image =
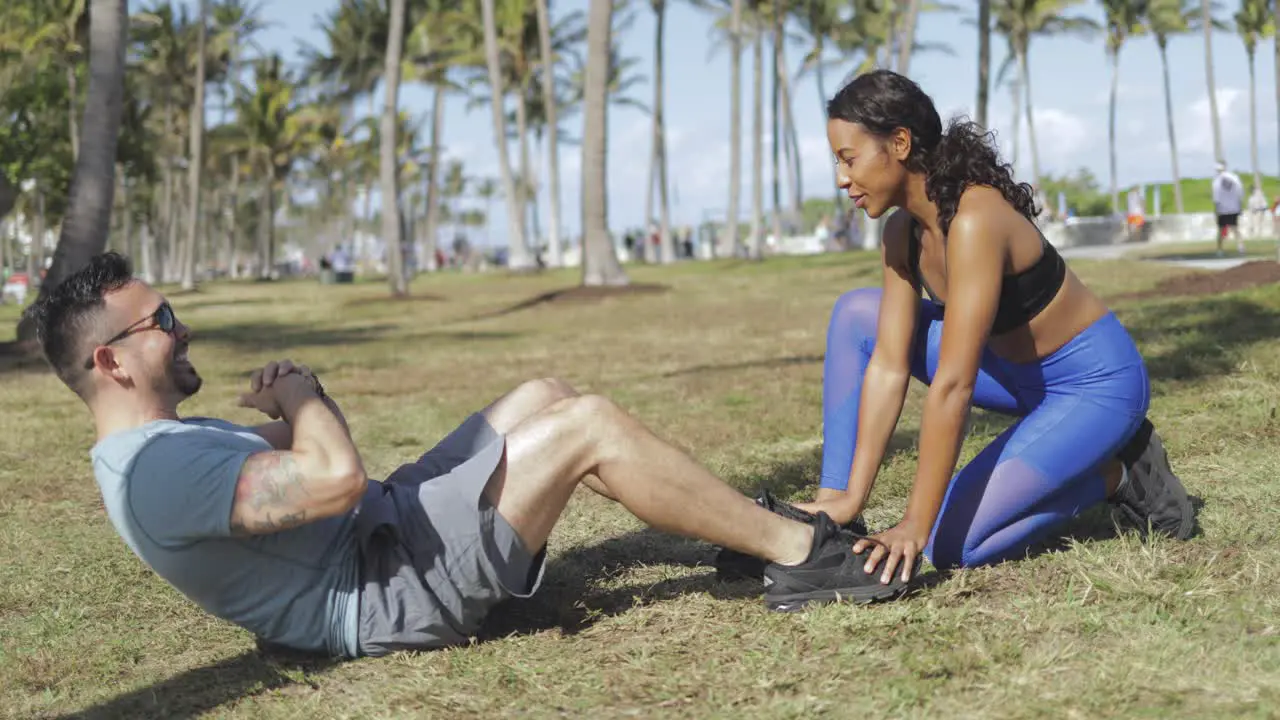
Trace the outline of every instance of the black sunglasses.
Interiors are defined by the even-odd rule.
[[[176,319],[173,309],[166,300],[151,314],[133,323],[106,341],[100,344],[99,347],[111,345],[134,333],[152,329],[158,329],[168,334],[172,334],[176,325]],[[85,369],[93,369],[95,360],[90,355],[85,364]],[[149,322],[153,323],[144,327],[138,327]]]

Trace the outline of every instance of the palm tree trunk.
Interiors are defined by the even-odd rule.
[[[172,244],[172,236],[175,229],[174,216],[175,188],[171,148],[173,132],[173,106],[168,85],[164,91],[165,102],[163,139],[159,145],[161,173],[163,186],[160,204],[160,228],[162,236],[157,238],[156,269],[156,282],[167,281],[166,268],[169,262],[169,250]]]
[[[140,275],[142,279],[149,283],[153,283],[155,276],[154,270],[155,266],[154,255],[154,234],[151,227],[152,223],[151,218],[149,217],[144,220],[139,241],[139,253],[140,259],[139,263]]]
[[[909,75],[909,66],[914,47],[914,39],[920,5],[920,0],[909,0],[901,31],[899,35],[899,42],[897,64],[897,72],[903,75]]]
[[[372,201],[373,178],[371,170],[366,167],[364,180],[365,180],[362,216],[361,219],[366,224],[365,232],[371,232],[373,216]],[[376,110],[374,93],[370,93],[368,99],[368,115],[370,120],[375,116]]]
[[[888,4],[888,13],[886,33],[883,44],[877,51],[877,56],[882,50],[883,56],[878,61],[879,67],[892,70],[894,57],[895,44],[897,40],[898,10],[898,5],[896,1]]]
[[[27,273],[31,286],[43,286],[40,275],[40,271],[43,267],[43,250],[46,231],[46,222],[44,196],[42,187],[37,183],[34,189],[34,203],[32,238],[27,257]]]
[[[406,0],[391,0],[389,36],[385,58],[384,81],[384,101],[380,132],[380,163],[382,210],[382,233],[388,259],[388,283],[393,296],[405,296],[408,291],[402,255],[402,226],[399,208],[399,179],[397,151],[397,132],[398,98],[406,9]]]
[[[188,217],[186,231],[186,245],[181,280],[181,289],[189,291],[195,289],[196,245],[200,227],[201,193],[204,154],[203,150],[206,60],[206,39],[208,12],[207,0],[200,0],[199,25],[197,32],[197,59],[195,92],[191,112],[189,174],[189,186]]]
[[[122,238],[120,246],[124,254],[131,258],[136,257],[133,223],[133,216],[127,184],[128,180],[124,172],[122,164],[116,162],[115,167],[116,178],[120,196],[120,208],[122,224]]]
[[[1158,47],[1160,52],[1163,76],[1166,117],[1172,168],[1173,187],[1176,212],[1181,215],[1184,211],[1183,198],[1180,177],[1170,79],[1165,40],[1158,38]]]
[[[433,101],[430,148],[430,155],[426,169],[425,226],[424,230],[425,248],[430,257],[434,259],[438,245],[438,231],[440,219],[440,196],[438,182],[438,177],[440,158],[443,151],[442,138],[445,104],[445,82],[436,82]]]
[[[558,159],[558,110],[555,96],[553,58],[548,0],[536,0],[539,28],[540,53],[543,66],[544,80],[542,84],[544,109],[548,131],[547,144],[549,198],[549,222],[547,239],[549,251],[547,263],[551,268],[563,266],[563,253],[560,236],[560,177]]]
[[[815,67],[815,71],[821,117],[826,118],[826,109],[827,95],[825,91],[825,82],[823,66],[821,61],[822,53],[822,47],[820,43],[816,50],[816,54],[819,59]],[[843,215],[844,210],[843,203],[844,195],[838,186],[838,173],[836,165],[832,162],[833,197],[835,213]]]
[[[976,109],[976,123],[985,130],[987,125],[990,83],[991,31],[991,22],[990,18],[991,0],[978,0],[979,5],[978,10],[979,43],[978,54],[978,83]]]
[[[1035,133],[1035,125],[1032,104],[1031,91],[1029,78],[1028,55],[1027,48],[1024,46],[1019,49],[1018,61],[1019,65],[1021,91],[1024,99],[1032,168],[1032,183],[1034,187],[1039,187],[1041,177],[1037,143]]]
[[[1225,154],[1223,149],[1219,116],[1216,95],[1212,49],[1212,35],[1213,31],[1212,16],[1212,0],[1202,0],[1201,7],[1201,18],[1204,36],[1205,66],[1211,124],[1214,143],[1215,160],[1219,162],[1225,162]]]
[[[1109,151],[1110,173],[1110,190],[1113,213],[1119,213],[1121,209],[1119,195],[1117,172],[1116,134],[1116,112],[1118,89],[1119,47],[1108,52],[1112,69],[1111,76],[1109,111]]]
[[[508,229],[508,267],[514,270],[526,270],[532,266],[528,248],[525,242],[523,218],[524,212],[516,191],[506,139],[505,119],[503,109],[505,94],[501,73],[497,36],[494,0],[480,0],[487,70],[491,93],[491,107],[495,142],[504,197],[506,202]],[[608,56],[606,52],[605,61],[607,68]],[[608,38],[604,42],[607,50]]]
[[[785,39],[778,53],[779,70],[777,80],[780,86],[780,100],[783,120],[785,148],[788,156],[788,169],[791,174],[792,204],[791,210],[794,218],[801,218],[803,209],[803,179],[802,160],[799,147],[791,100],[789,73],[785,53]]]
[[[782,221],[780,162],[780,131],[779,112],[780,108],[779,85],[779,56],[782,52],[781,22],[776,0],[774,7],[774,31],[772,35],[772,80],[770,84],[771,94],[770,98],[771,140],[772,227],[774,242],[780,244],[782,240]]]
[[[764,109],[763,86],[763,33],[757,29],[753,41],[753,96],[752,139],[752,206],[751,233],[747,253],[748,257],[757,258],[761,256],[763,225],[763,114]]]
[[[525,237],[530,239],[529,245],[531,249],[538,247],[540,239],[534,222],[531,234],[529,220],[531,212],[536,215],[535,207],[537,200],[536,186],[532,173],[529,150],[528,133],[527,106],[523,88],[519,88],[514,94],[519,155],[519,167],[517,191],[519,197],[520,217]],[[537,255],[541,251],[535,251],[533,255]]]
[[[1255,62],[1255,51],[1251,50],[1247,53],[1250,87],[1249,91],[1250,111],[1250,148],[1254,185],[1261,188],[1262,180],[1259,162],[1256,109],[1256,85]]]
[[[1275,92],[1277,107],[1277,117],[1280,118],[1280,41],[1274,41],[1274,48],[1275,80]],[[1280,3],[1274,3],[1274,19],[1273,26],[1280,30]],[[1280,152],[1280,140],[1277,144],[1277,151]],[[1278,126],[1278,135],[1280,135],[1280,126]]]
[[[725,244],[736,254],[738,243],[738,233],[739,207],[741,187],[741,86],[742,22],[743,0],[731,0],[730,36],[731,64],[730,96],[730,148],[729,193],[726,213]],[[712,241],[712,257],[715,257],[716,241]],[[1278,89],[1278,102],[1280,102],[1280,89]]]
[[[1014,169],[1016,176],[1018,166],[1020,146],[1021,128],[1021,110],[1022,106],[1020,81],[1016,79],[1011,82],[1012,106],[1012,135],[1011,165]]]
[[[653,209],[655,190],[656,167],[658,162],[657,141],[657,121],[655,116],[651,125],[651,142],[646,175],[643,217],[642,224],[643,229],[639,244],[635,249],[638,253],[638,258],[643,262],[650,262],[650,238],[649,229],[653,223],[654,216]]]
[[[616,248],[608,228],[607,207],[607,108],[613,4],[612,0],[590,0],[588,13],[587,60],[584,75],[584,127],[582,141],[582,284],[586,286],[625,285],[629,282],[618,260]],[[496,74],[496,56],[494,59],[490,74]],[[482,0],[482,4],[491,5],[492,0]]]
[[[653,127],[654,133],[653,146],[654,156],[653,161],[657,171],[659,210],[659,233],[658,262],[666,264],[675,261],[675,250],[670,227],[669,185],[667,174],[667,160],[665,142],[665,121],[663,101],[664,89],[664,70],[665,0],[654,0],[653,6],[656,17],[655,35]]]
[[[80,136],[77,118],[78,114],[76,102],[78,95],[77,69],[75,63],[68,63],[65,70],[68,93],[68,108],[69,130],[73,161],[78,160],[80,145]]]
[[[56,286],[67,276],[85,265],[105,248],[114,193],[114,168],[124,92],[125,53],[128,42],[127,0],[90,0],[90,29],[89,84],[84,114],[93,120],[85,125],[84,145],[91,149],[78,157],[72,178],[67,207],[53,261],[45,281],[40,284],[40,296]],[[28,340],[34,337],[34,325],[29,320],[18,325],[18,340]]]
[[[231,189],[230,187],[231,198],[229,217],[230,226],[228,230],[229,244],[229,274],[232,279],[239,279],[238,263],[236,259],[240,245],[239,232],[240,228],[237,209],[239,202],[240,162],[238,156],[232,155]]]
[[[264,280],[273,278],[274,248],[274,222],[275,208],[273,183],[268,179],[263,182],[262,197],[260,201],[259,236],[259,267],[258,274],[259,278]]]

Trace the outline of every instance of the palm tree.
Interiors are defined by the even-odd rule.
[[[740,209],[742,148],[741,147],[742,124],[741,115],[741,96],[743,16],[743,0],[731,0],[729,38],[731,55],[730,108],[730,144],[729,197],[727,206],[725,234],[728,246],[736,252],[739,233],[738,226]],[[713,257],[717,241],[712,241]]]
[[[879,0],[855,0],[852,19],[846,20],[841,17],[846,5],[845,0],[808,0],[797,9],[797,18],[808,50],[796,75],[797,81],[812,71],[814,75],[820,103],[819,111],[825,123],[828,94],[825,88],[825,69],[835,66],[854,75],[874,67],[876,52],[884,40],[877,23],[877,13],[883,13],[885,8],[873,4]],[[834,180],[836,169],[833,163],[832,168],[835,207],[839,210],[843,208],[843,196]],[[827,58],[826,53],[831,45],[837,52],[835,59]]]
[[[538,19],[540,57],[542,68],[542,99],[546,125],[550,130],[547,139],[547,150],[549,197],[550,211],[547,243],[549,248],[548,266],[558,267],[564,263],[560,235],[560,210],[559,138],[558,103],[555,93],[555,59],[551,39],[551,19],[547,0],[535,0]]]
[[[388,261],[388,282],[393,296],[405,296],[408,292],[403,258],[402,237],[402,220],[399,208],[399,172],[397,152],[397,136],[398,98],[405,26],[406,0],[390,0],[389,42],[385,53],[384,88],[384,103],[380,129],[381,151],[380,164],[382,207],[382,233]]]
[[[1120,212],[1120,205],[1117,172],[1116,139],[1116,117],[1120,52],[1124,43],[1130,36],[1139,34],[1144,31],[1142,20],[1147,11],[1147,0],[1103,0],[1107,26],[1107,38],[1106,42],[1107,54],[1112,67],[1109,110],[1110,189],[1112,201],[1112,212]]]
[[[763,46],[764,30],[760,25],[759,12],[753,12],[753,99],[752,122],[752,210],[751,218],[750,237],[747,247],[747,257],[758,258],[762,257],[763,213],[764,202],[763,195],[763,83],[764,69]],[[759,0],[752,0],[755,11],[759,8]]]
[[[312,119],[297,100],[298,80],[284,69],[281,57],[274,55],[253,62],[254,78],[252,84],[242,88],[236,103],[237,124],[230,126],[219,126],[220,141],[242,153],[258,175],[258,269],[260,279],[271,278],[274,261],[275,236],[276,192],[281,189],[295,161],[314,145],[314,126]]]
[[[1189,32],[1196,26],[1200,13],[1199,0],[1150,0],[1147,9],[1146,24],[1156,42],[1161,60],[1164,90],[1167,129],[1169,140],[1175,207],[1176,213],[1181,214],[1185,211],[1181,184],[1167,50],[1168,43],[1171,36]]]
[[[897,72],[906,76],[909,72],[909,64],[913,49],[918,15],[920,11],[920,0],[907,0],[907,6],[899,41],[897,64]]]
[[[507,133],[502,99],[505,93],[498,42],[495,0],[480,0],[486,64],[491,92],[491,105],[495,142],[498,154],[500,177],[507,208],[508,234],[508,267],[515,270],[526,270],[532,268],[534,264],[524,237],[524,225],[523,221],[525,210],[521,205],[522,193],[517,193],[506,141]]]
[[[228,50],[228,68],[222,90],[223,122],[239,91],[241,59],[246,46],[254,46],[254,36],[268,26],[260,19],[262,9],[260,4],[255,4],[247,0],[222,0],[213,7],[214,24],[219,35],[224,36]],[[223,195],[226,202],[227,228],[227,257],[232,277],[236,276],[236,264],[232,261],[239,238],[238,213],[240,203],[239,185],[241,162],[238,156],[233,155],[227,158],[227,166],[231,174],[230,182]]]
[[[1214,145],[1215,161],[1220,162],[1225,162],[1225,155],[1222,144],[1220,123],[1217,103],[1212,51],[1212,33],[1214,29],[1214,20],[1212,14],[1213,4],[1212,0],[1201,0],[1201,22],[1204,35],[1205,67],[1211,123]]]
[[[1257,135],[1255,57],[1259,39],[1271,36],[1274,30],[1271,20],[1270,0],[1241,0],[1240,8],[1234,17],[1237,32],[1240,36],[1244,45],[1248,61],[1250,84],[1250,148],[1253,176],[1255,186],[1261,186],[1262,179],[1260,170]]]
[[[979,35],[978,60],[978,85],[976,107],[976,123],[985,130],[987,126],[987,120],[990,85],[991,0],[978,0],[978,31]]]
[[[993,0],[992,11],[996,19],[995,30],[1007,38],[1013,52],[1007,61],[1016,64],[1018,76],[1018,88],[1024,103],[1031,149],[1032,167],[1032,185],[1039,186],[1041,177],[1033,111],[1028,57],[1031,38],[1036,37],[1071,33],[1084,37],[1091,37],[1099,26],[1089,18],[1063,14],[1070,8],[1080,4],[1082,0]]]
[[[582,285],[590,286],[626,285],[629,281],[618,260],[616,249],[608,228],[607,207],[607,120],[606,116],[611,59],[613,0],[590,0],[588,15],[587,53],[584,71],[584,123],[582,147]]]
[[[649,165],[649,180],[646,184],[645,219],[646,226],[652,219],[652,205],[654,190],[654,181],[656,176],[659,207],[659,263],[669,263],[674,261],[674,246],[671,235],[667,172],[667,161],[663,107],[664,83],[664,35],[666,12],[666,0],[648,0],[655,16],[654,49],[654,69],[652,117],[652,142]]]
[[[190,153],[188,175],[189,191],[186,243],[183,251],[181,289],[189,291],[195,289],[196,243],[201,203],[201,180],[204,168],[204,153],[203,148],[205,129],[206,40],[208,17],[208,0],[199,0],[199,23],[197,39],[196,82],[190,117],[191,126],[189,135]]]
[[[67,276],[82,267],[105,248],[114,196],[116,152],[123,105],[126,49],[128,42],[127,0],[92,0],[90,25],[89,78],[84,116],[93,121],[84,123],[83,151],[77,158],[70,193],[68,208],[51,266],[39,289],[43,297]],[[18,333],[19,341],[34,338],[34,324],[27,320],[19,324]]]
[[[39,65],[51,62],[64,73],[67,90],[66,118],[68,123],[73,162],[78,157],[81,139],[78,124],[78,70],[84,54],[84,41],[89,22],[87,0],[39,0],[16,8],[6,7],[6,13],[14,13],[19,21],[6,32],[0,33],[0,54],[10,55],[19,72],[30,71]]]

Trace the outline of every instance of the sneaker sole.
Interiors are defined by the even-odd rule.
[[[891,599],[903,594],[908,588],[903,584],[891,584],[809,592],[780,595],[766,596],[764,601],[767,608],[775,612],[799,612],[810,606],[835,603],[868,604],[873,602]]]

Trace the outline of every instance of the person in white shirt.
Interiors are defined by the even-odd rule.
[[[1212,184],[1212,196],[1214,204],[1218,230],[1217,241],[1217,256],[1223,256],[1223,242],[1229,230],[1236,238],[1238,252],[1244,255],[1244,243],[1238,227],[1239,216],[1244,202],[1244,186],[1239,176],[1227,169],[1224,163],[1218,162],[1217,172]]]

